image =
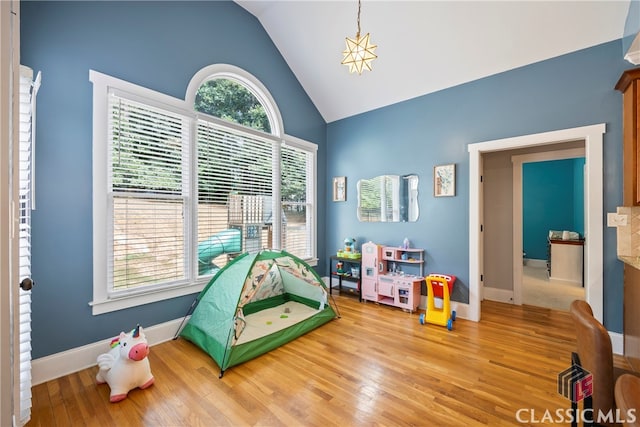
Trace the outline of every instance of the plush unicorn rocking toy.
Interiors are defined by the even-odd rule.
[[[145,389],[153,384],[154,380],[147,357],[149,353],[149,348],[142,326],[138,326],[128,334],[123,332],[111,341],[111,351],[98,356],[97,361],[99,369],[96,379],[98,384],[108,383],[111,389],[110,396],[110,402],[114,403],[125,399],[129,391],[135,388]]]

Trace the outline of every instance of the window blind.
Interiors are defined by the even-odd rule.
[[[316,145],[288,135],[271,134],[201,112],[174,98],[91,70],[90,78],[94,86],[94,154],[93,158],[94,224],[94,248],[93,313],[98,314],[191,293],[206,283],[210,276],[241,252],[253,252],[265,248],[286,248],[303,257],[315,262],[315,232]],[[281,185],[285,188],[285,207]]]
[[[282,248],[303,259],[312,256],[312,251],[310,238],[311,234],[312,214],[313,209],[308,199],[308,186],[312,184],[309,174],[312,169],[313,154],[309,152],[285,145],[281,152],[281,201],[283,210],[284,222],[282,229]]]
[[[35,138],[35,101],[41,78],[40,72],[32,82],[33,72],[29,67],[20,66],[19,109],[19,243],[19,264],[20,280],[31,277],[31,211],[34,207],[33,174],[33,158]],[[19,384],[15,385],[20,389],[14,395],[19,396],[19,425],[24,425],[30,420],[31,407],[31,291],[19,288],[19,335],[18,339],[19,351]]]
[[[213,121],[199,119],[197,126],[198,169],[197,188],[198,205],[197,214],[198,241],[202,242],[215,237],[225,230],[234,229],[242,236],[244,251],[254,252],[266,247],[278,247],[280,243],[275,241],[272,231],[273,211],[273,160],[274,140],[224,126]],[[222,239],[218,256],[211,259],[200,257],[199,262],[213,264],[220,268],[226,264],[228,251],[223,245],[229,241]],[[211,252],[212,257],[217,252]]]
[[[188,165],[189,143],[189,119],[177,113],[137,102],[112,93],[109,99],[109,125],[110,183],[109,187],[111,249],[108,270],[112,292],[123,292],[148,285],[171,284],[188,278],[187,255],[187,224],[185,220],[189,214],[189,180]]]

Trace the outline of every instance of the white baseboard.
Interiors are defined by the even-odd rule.
[[[616,333],[614,332],[608,331],[609,334],[611,339],[612,345],[612,350],[614,354],[620,355],[624,355],[624,335],[620,333]]]
[[[541,259],[531,259],[525,258],[524,261],[524,265],[525,265],[537,268],[546,268],[547,266],[547,260]]]
[[[460,318],[469,320],[469,308],[470,308],[469,304],[459,302],[455,301],[451,301],[451,307],[453,311],[456,311],[456,318]]]
[[[458,302],[451,299],[450,305],[451,303],[451,310],[456,312],[456,318],[469,319],[469,304]],[[419,309],[425,310],[427,305],[427,296],[421,294],[421,300],[419,305]],[[437,298],[434,302],[436,308],[440,308],[443,306]]]
[[[32,361],[32,384],[33,386],[97,365],[96,360],[99,354],[108,352],[110,342],[112,338],[109,339],[79,347],[69,350],[44,357]],[[181,318],[143,329],[150,347],[151,346],[173,339],[183,318]]]
[[[488,287],[483,287],[483,297],[488,300],[506,303],[513,304],[513,290],[503,289]]]

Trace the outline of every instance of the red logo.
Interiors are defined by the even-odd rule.
[[[563,371],[558,374],[558,393],[575,403],[579,402],[592,395],[593,393],[593,378],[590,372],[576,364],[572,364],[572,366]]]
[[[591,374],[589,374],[583,378],[576,380],[573,384],[573,391],[572,396],[575,397],[571,400],[575,402],[581,401],[587,397],[591,396],[593,392],[593,378]]]

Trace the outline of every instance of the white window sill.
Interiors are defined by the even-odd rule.
[[[92,308],[92,315],[98,315],[111,312],[169,299],[191,294],[198,293],[203,289],[207,282],[167,289],[158,290],[140,294],[129,295],[116,298],[108,298],[100,300],[95,300],[89,303]]]

